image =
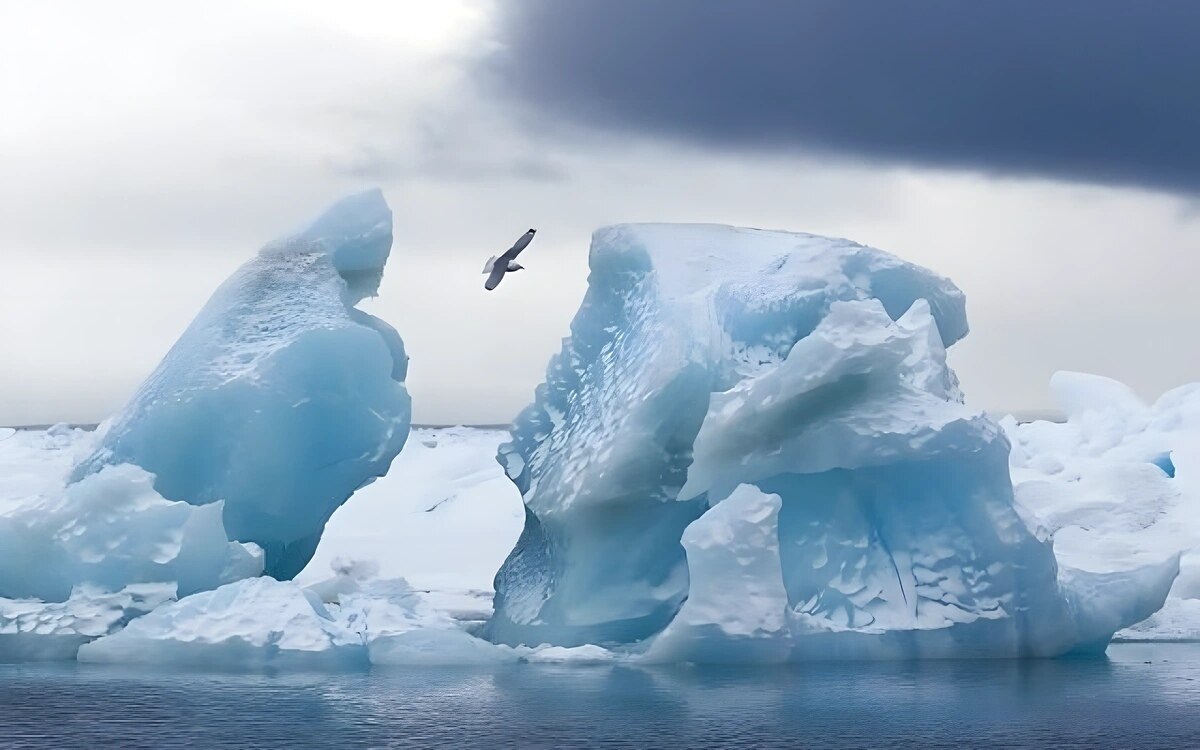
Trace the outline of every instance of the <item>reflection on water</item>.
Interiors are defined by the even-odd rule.
[[[1200,747],[1200,645],[1128,645],[1112,646],[1107,661],[836,663],[765,669],[512,665],[482,669],[397,669],[361,674],[242,675],[151,673],[82,665],[0,665],[0,747],[116,746],[130,748],[298,746],[385,747],[805,747],[961,747],[965,746],[1124,747]]]

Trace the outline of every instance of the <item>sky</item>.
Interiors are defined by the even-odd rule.
[[[119,409],[222,280],[266,242],[299,226],[343,194],[379,185],[394,209],[396,245],[379,296],[363,306],[400,330],[412,359],[408,382],[418,423],[501,423],[528,404],[586,289],[588,237],[598,226],[627,221],[700,221],[828,234],[879,247],[948,275],[967,293],[972,333],[950,352],[970,404],[992,411],[1030,413],[1054,408],[1046,382],[1060,368],[1096,372],[1125,381],[1146,399],[1200,377],[1200,352],[1190,332],[1200,319],[1200,96],[1200,46],[1191,42],[1200,6],[1189,2],[926,0],[884,3],[849,0],[572,0],[385,0],[216,2],[0,0],[0,424],[98,421]],[[494,293],[483,292],[481,266],[532,225],[540,230],[518,273]]]

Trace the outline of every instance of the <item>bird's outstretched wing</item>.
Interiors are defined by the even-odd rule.
[[[505,274],[507,269],[507,264],[497,261],[494,265],[488,278],[485,282],[484,288],[489,291],[496,288]]]
[[[509,261],[515,260],[519,253],[527,247],[534,237],[536,230],[531,228],[519,238],[513,246],[502,254],[496,263],[503,261],[506,266]]]

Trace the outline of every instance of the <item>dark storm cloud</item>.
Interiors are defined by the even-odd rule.
[[[491,84],[548,115],[607,129],[642,132],[735,148],[815,150],[900,161],[1200,192],[1200,2],[1185,0],[939,0],[858,2],[853,0],[517,0],[501,5],[498,30],[505,50],[488,65]]]

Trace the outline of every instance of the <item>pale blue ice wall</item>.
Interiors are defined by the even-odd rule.
[[[311,557],[329,516],[360,486],[385,473],[407,438],[412,412],[404,382],[408,360],[400,337],[388,324],[353,307],[364,297],[375,293],[392,245],[391,213],[380,191],[374,190],[340,200],[303,232],[268,245],[221,286],[108,429],[99,449],[74,471],[77,480],[108,464],[133,463],[156,475],[155,488],[167,498],[198,505],[224,500],[224,524],[232,540],[258,543],[266,552],[266,573],[283,579],[296,575]]]

